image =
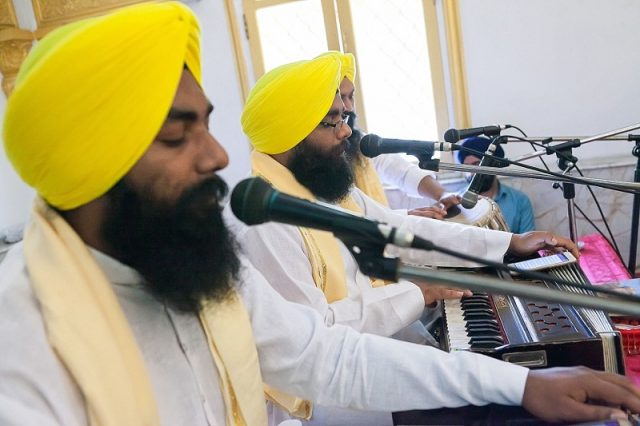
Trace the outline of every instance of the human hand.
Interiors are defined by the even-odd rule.
[[[469,290],[460,289],[419,282],[414,283],[419,287],[422,292],[425,302],[425,306],[429,307],[435,305],[438,300],[447,299],[459,299],[465,296],[471,296],[472,292]]]
[[[410,210],[407,214],[411,215],[418,216],[440,220],[444,219],[447,213],[447,212],[440,204],[436,204],[429,207],[423,207]]]
[[[578,248],[570,239],[556,235],[552,233],[544,231],[533,231],[522,234],[513,234],[508,250],[512,254],[518,256],[526,256],[534,253],[539,250],[561,251],[563,249],[570,251],[577,260],[580,257]]]
[[[546,421],[553,422],[567,421],[572,422],[583,422],[610,419],[627,419],[627,415],[622,409],[628,409],[635,413],[640,412],[640,390],[623,376],[592,370],[585,367],[574,367],[572,368],[556,368],[530,371],[527,378],[522,404],[523,407],[536,416]]]
[[[440,197],[439,202],[445,210],[447,210],[452,207],[461,203],[461,196],[455,193],[446,192]]]

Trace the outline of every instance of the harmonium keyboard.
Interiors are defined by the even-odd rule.
[[[624,374],[621,339],[620,334],[614,328],[607,315],[603,311],[561,304],[509,296],[476,293],[460,300],[446,300],[444,304],[444,324],[440,341],[442,348],[448,351],[466,350],[483,354],[509,362],[533,368],[582,365],[599,370]],[[575,263],[547,270],[547,274],[568,281],[590,284],[579,266]],[[588,290],[557,284],[551,280],[547,282],[537,281],[526,281],[532,285],[539,285],[566,291],[588,294]],[[501,270],[497,277],[507,280],[522,281]]]
[[[476,293],[459,301],[448,300],[444,302],[443,326],[438,337],[443,348],[448,351],[471,351],[532,368],[585,365],[590,368],[623,374],[624,369],[620,336],[603,311],[517,297]],[[471,406],[430,410],[416,410],[393,413],[394,425],[510,425],[540,425],[547,424],[534,417],[521,407],[511,407],[492,404],[481,407]],[[550,275],[564,280],[586,284],[590,284],[577,263],[544,271]],[[557,284],[553,282],[527,281],[531,285],[544,286],[561,290],[588,294],[587,290]],[[506,280],[523,281],[506,273],[497,273],[498,277]],[[615,424],[607,421],[606,425]]]

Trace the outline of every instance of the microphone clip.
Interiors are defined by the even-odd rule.
[[[341,238],[343,242],[355,258],[361,272],[370,277],[391,281],[398,281],[398,269],[400,262],[398,258],[389,258],[384,255],[384,245],[377,244],[373,243],[353,242]]]
[[[438,172],[439,170],[440,159],[436,158],[418,157],[419,162],[418,165],[421,169],[426,170],[435,171],[433,172]]]

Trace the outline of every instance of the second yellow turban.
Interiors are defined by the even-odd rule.
[[[241,117],[242,128],[257,151],[269,154],[276,154],[284,152],[294,147],[310,134],[328,112],[337,92],[342,75],[341,71],[342,61],[337,55],[324,55],[311,60],[301,61],[283,65],[270,71],[260,78],[250,93]]]

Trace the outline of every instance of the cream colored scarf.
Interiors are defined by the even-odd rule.
[[[345,269],[338,242],[332,233],[308,228],[299,227],[311,266],[314,282],[324,293],[328,303],[347,298],[347,291]],[[316,200],[312,193],[298,182],[288,169],[266,154],[261,153],[254,150],[251,155],[251,161],[253,174],[264,178],[277,189],[287,194],[312,201]],[[356,203],[348,197],[353,209],[359,209]]]
[[[145,425],[159,425],[160,421],[152,387],[138,346],[110,283],[91,255],[85,244],[68,224],[39,198],[34,204],[33,217],[25,236],[24,248],[28,271],[32,280],[33,290],[40,304],[50,344],[79,387],[85,399],[90,424],[102,426]],[[205,305],[200,317],[220,378],[221,392],[225,398],[227,425],[265,425],[267,421],[257,354],[248,315],[236,293],[223,303]]]

